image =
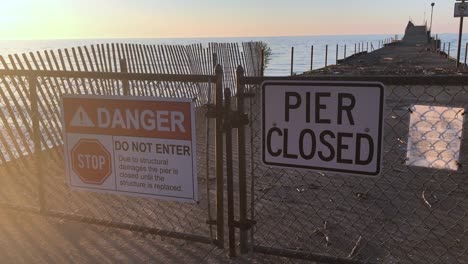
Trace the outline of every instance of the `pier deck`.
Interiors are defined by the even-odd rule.
[[[446,53],[439,53],[431,50],[431,46],[428,44],[422,45],[407,46],[400,43],[387,46],[372,52],[346,58],[345,60],[339,61],[337,65],[332,65],[326,68],[318,69],[314,71],[305,73],[306,76],[320,74],[359,75],[425,75],[429,76],[436,75],[451,75],[466,74],[463,69],[463,64],[458,72],[456,66],[456,61],[451,58],[447,58]]]

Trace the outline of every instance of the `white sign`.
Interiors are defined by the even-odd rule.
[[[468,3],[455,3],[454,17],[467,17],[468,15]]]
[[[455,170],[459,170],[459,160],[464,119],[464,109],[450,107],[419,105],[415,105],[411,107],[408,143],[407,148],[406,165],[417,166],[439,169]]]
[[[310,169],[343,173],[374,176],[379,174],[381,169],[383,128],[384,86],[379,83],[359,83],[296,81],[267,81],[262,84],[262,93],[263,107],[262,111],[263,123],[262,154],[263,162],[267,165]]]
[[[143,97],[92,96],[78,95],[65,95],[62,102],[63,124],[64,130],[66,171],[69,178],[69,184],[74,189],[130,195],[152,198],[190,202],[198,201],[196,158],[196,146],[194,108],[193,102],[188,99],[179,99]]]

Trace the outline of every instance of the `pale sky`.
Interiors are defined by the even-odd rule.
[[[454,33],[458,31],[459,19],[453,18],[454,0],[294,0],[141,0],[0,0],[0,39],[63,39],[86,38],[151,38],[174,37],[225,37],[248,36],[284,36],[358,34],[402,34],[410,16],[416,24],[424,23],[425,14],[429,25],[430,15],[430,3],[435,1],[433,29],[433,33]]]

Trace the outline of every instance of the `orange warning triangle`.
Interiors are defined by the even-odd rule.
[[[71,121],[70,126],[79,127],[95,127],[95,125],[92,121],[89,116],[83,108],[83,107],[80,106],[75,113]]]

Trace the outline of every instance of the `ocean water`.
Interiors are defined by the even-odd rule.
[[[262,41],[268,44],[272,52],[270,61],[265,70],[265,75],[270,76],[285,76],[290,74],[291,68],[291,48],[294,47],[294,55],[293,72],[300,73],[311,69],[311,47],[314,46],[313,69],[324,67],[326,46],[328,45],[328,56],[327,65],[335,64],[336,58],[336,47],[338,44],[338,59],[344,58],[344,50],[346,45],[346,56],[352,55],[355,51],[355,45],[358,47],[357,43],[361,43],[364,49],[370,51],[379,47],[379,42],[389,38],[395,37],[395,34],[379,35],[341,35],[319,36],[275,37],[250,37],[228,38],[174,38],[152,39],[89,39],[55,40],[13,41],[0,41],[0,55],[3,55],[36,51],[67,48],[94,44],[111,43],[159,44],[180,44],[184,45],[196,43],[201,43],[205,45],[211,42],[231,42]],[[446,43],[446,50],[448,50],[448,43],[451,43],[450,48],[450,53],[454,58],[456,54],[458,37],[457,34],[438,34],[439,38]],[[463,38],[461,61],[464,61],[465,51],[465,44],[468,40],[468,35]],[[402,37],[401,33],[398,37]]]

